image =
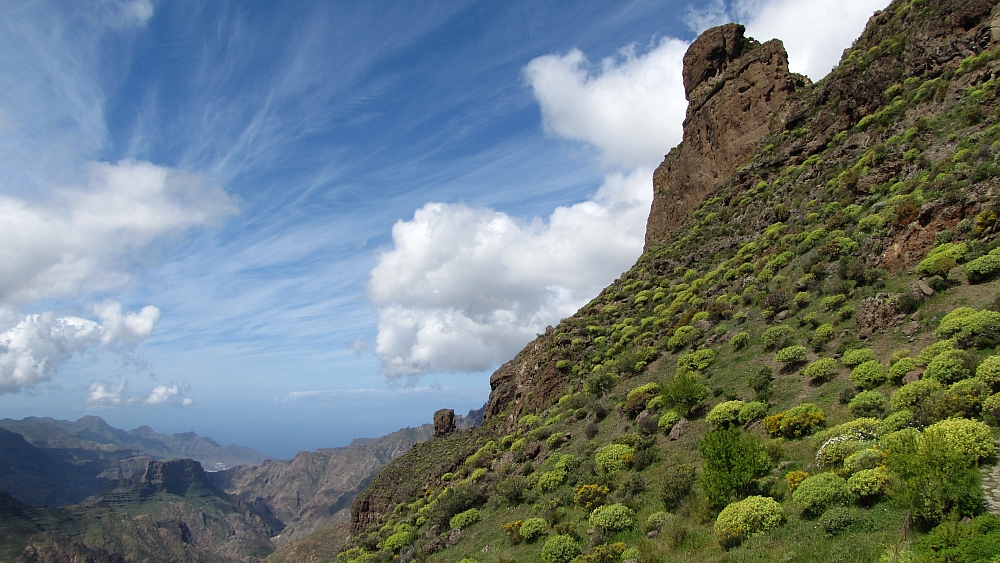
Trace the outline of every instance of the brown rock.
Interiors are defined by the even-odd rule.
[[[672,230],[714,189],[720,186],[751,153],[769,129],[774,116],[791,93],[808,83],[808,78],[788,72],[787,55],[780,40],[772,40],[762,45],[744,36],[744,26],[730,24],[706,30],[689,48],[684,58],[684,79],[686,95],[689,101],[682,143],[672,150],[653,174],[654,198],[647,226],[646,249],[662,239]]]
[[[679,439],[686,428],[690,425],[689,421],[685,418],[681,418],[673,427],[668,435],[668,440],[675,441]]]
[[[784,310],[780,312],[774,317],[774,322],[780,322],[786,320],[790,315],[789,311],[788,310]]]
[[[907,326],[901,331],[904,337],[911,338],[922,328],[922,324],[919,322],[914,320],[907,324]]]
[[[534,459],[539,455],[540,451],[540,446],[538,442],[533,442],[526,445],[523,450],[524,455],[529,459]]]
[[[920,380],[922,376],[922,371],[911,371],[906,374],[903,379],[903,384],[911,383]]]
[[[881,294],[862,300],[859,304],[855,315],[859,330],[859,337],[865,339],[877,333],[883,333],[897,324],[897,310],[895,304],[888,294]]]
[[[437,437],[444,436],[454,431],[456,427],[455,418],[456,420],[454,409],[440,409],[434,413],[434,436]]]

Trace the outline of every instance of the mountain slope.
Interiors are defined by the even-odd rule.
[[[385,468],[352,505],[352,537],[340,560],[509,561],[610,561],[618,559],[708,561],[875,561],[888,549],[907,557],[991,560],[1000,553],[1000,520],[985,513],[978,473],[995,460],[992,430],[979,420],[1000,423],[1000,324],[998,227],[1000,172],[1000,8],[985,0],[897,0],[875,16],[832,74],[815,85],[786,72],[780,43],[746,40],[739,25],[709,30],[685,56],[685,85],[690,103],[682,145],[671,152],[655,175],[646,251],[634,267],[581,310],[542,335],[493,375],[484,426],[420,444]],[[950,512],[977,517],[970,522],[946,521]]]

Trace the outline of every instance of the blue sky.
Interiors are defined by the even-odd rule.
[[[283,457],[427,422],[438,407],[467,411],[486,402],[490,372],[546,327],[569,315],[632,264],[640,252],[651,193],[651,170],[680,138],[685,103],[680,85],[680,56],[700,29],[739,19],[757,39],[784,38],[794,69],[820,79],[884,0],[794,2],[790,0],[575,2],[216,2],[125,0],[56,1],[12,0],[0,10],[0,235],[5,271],[0,272],[0,413],[7,417],[99,415],[120,428],[149,424],[161,432],[193,431]]]

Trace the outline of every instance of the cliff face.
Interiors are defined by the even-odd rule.
[[[781,42],[773,39],[762,45],[744,36],[744,27],[735,23],[707,30],[690,47],[685,55],[683,77],[686,97],[689,101],[682,142],[669,153],[653,174],[654,197],[646,230],[646,249],[660,241],[683,221],[687,214],[703,201],[706,195],[726,181],[737,167],[744,162],[775,123],[783,123],[789,96],[809,83],[808,78],[788,72],[787,54]]]

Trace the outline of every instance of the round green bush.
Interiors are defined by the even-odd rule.
[[[983,418],[990,424],[996,426],[1000,426],[1000,393],[996,393],[987,398],[983,403],[981,408]]]
[[[580,548],[576,541],[572,536],[559,534],[549,537],[546,541],[541,552],[541,557],[544,563],[569,563],[575,559],[580,553]]]
[[[952,338],[962,345],[983,348],[995,346],[1000,340],[1000,312],[988,310],[977,310],[967,307],[959,307],[944,316],[934,334],[939,338]]]
[[[917,369],[918,365],[916,358],[903,357],[891,365],[888,372],[889,379],[892,383],[897,384],[901,383],[906,374]]]
[[[843,466],[845,471],[851,475],[865,469],[873,469],[882,463],[881,454],[877,448],[871,447],[867,447],[850,454],[844,461]]]
[[[647,532],[660,530],[669,523],[675,519],[674,515],[668,512],[661,511],[651,513],[648,517],[645,525],[645,529]]]
[[[657,424],[659,430],[666,434],[670,432],[672,429],[682,418],[680,414],[673,410],[670,410],[661,415]]]
[[[847,489],[850,494],[863,499],[872,499],[877,497],[884,493],[889,481],[889,477],[887,469],[880,467],[869,469],[862,469],[853,474],[847,481]]]
[[[520,529],[520,536],[529,541],[544,534],[548,528],[548,524],[546,520],[542,518],[535,517],[524,520],[521,524]]]
[[[988,425],[979,421],[961,418],[952,418],[937,422],[927,427],[921,435],[921,441],[929,439],[935,439],[947,444],[952,448],[957,457],[964,458],[968,463],[973,464],[985,459],[992,458],[995,454],[995,446],[993,442],[992,433]]]
[[[851,414],[857,418],[867,417],[874,418],[881,418],[884,416],[888,403],[885,397],[878,391],[873,389],[860,392],[849,402],[848,408]]]
[[[480,510],[473,508],[459,513],[452,517],[449,522],[451,529],[464,529],[478,522],[481,517]]]
[[[634,388],[627,394],[623,410],[627,413],[634,416],[643,410],[648,402],[655,396],[659,395],[660,391],[660,386],[655,383],[647,383],[647,384]]]
[[[805,362],[807,355],[807,351],[805,347],[800,345],[794,345],[783,348],[776,353],[774,357],[774,361],[789,366]]]
[[[823,410],[813,403],[803,403],[783,412],[764,418],[764,426],[766,431],[773,436],[783,436],[787,438],[795,438],[810,435],[825,424],[825,414]]]
[[[883,433],[888,433],[897,431],[910,426],[913,424],[913,413],[908,409],[903,408],[892,413],[885,417],[882,422]]]
[[[955,350],[951,350],[939,354],[929,362],[924,373],[924,377],[941,381],[943,383],[952,383],[970,377],[971,374],[966,364],[964,356],[962,352]]]
[[[985,358],[979,365],[976,370],[976,377],[991,387],[992,391],[1000,391],[1000,355],[996,355]]]
[[[598,507],[590,514],[589,521],[592,526],[597,529],[606,532],[615,532],[631,528],[634,524],[633,517],[633,511],[623,504],[616,503]]]
[[[397,552],[405,547],[410,545],[415,541],[416,537],[415,533],[411,531],[401,531],[388,536],[381,544],[381,549],[393,552]]]
[[[805,377],[821,382],[826,382],[833,378],[840,370],[837,360],[830,358],[820,358],[807,366],[802,373]]]
[[[692,370],[701,372],[707,369],[717,357],[717,353],[711,349],[703,349],[681,355],[677,360],[677,365],[678,369],[686,368]]]
[[[951,350],[955,350],[955,340],[941,340],[933,343],[923,348],[916,358],[918,365],[925,366],[939,354]]]
[[[630,547],[621,553],[620,560],[623,561],[636,560],[639,558],[640,554],[639,550],[634,547]]]
[[[975,259],[967,263],[965,267],[966,276],[971,284],[983,283],[992,279],[1000,274],[1000,253],[995,249],[988,254]]]
[[[555,469],[541,474],[538,478],[537,485],[539,489],[544,492],[549,492],[557,488],[564,483],[567,477],[567,472],[563,469]]]
[[[746,403],[740,400],[733,400],[721,403],[717,405],[710,411],[706,417],[706,421],[710,424],[716,427],[725,427],[739,424],[739,413]]]
[[[838,506],[825,511],[817,521],[820,527],[829,535],[835,535],[851,526],[854,521],[853,515],[850,509],[846,507]]]
[[[751,337],[749,333],[745,331],[741,331],[732,337],[729,341],[730,346],[735,350],[739,350],[747,346],[751,342]]]
[[[609,444],[597,450],[595,454],[595,462],[598,467],[606,473],[611,473],[625,470],[630,467],[636,451],[630,446],[623,444]]]
[[[877,358],[873,350],[869,348],[861,348],[863,349],[858,349],[846,351],[843,355],[842,361],[845,366],[852,368],[869,361],[876,361]]]
[[[890,399],[891,410],[896,411],[904,409],[912,409],[918,406],[929,398],[941,392],[944,389],[939,380],[925,378],[914,382],[908,383],[893,393]]]
[[[743,500],[729,504],[719,514],[714,526],[714,530],[720,543],[725,547],[731,547],[738,544],[750,536],[778,527],[783,519],[783,511],[780,504],[770,497],[750,496]]]
[[[761,339],[766,349],[782,348],[787,342],[794,332],[791,327],[784,325],[774,325],[764,330],[761,335]]]
[[[792,494],[792,503],[803,511],[803,515],[807,517],[813,517],[821,514],[830,507],[847,503],[850,497],[846,481],[837,474],[830,472],[824,472],[807,478],[798,486]]]
[[[593,373],[586,379],[584,388],[585,392],[591,395],[600,396],[612,388],[618,381],[618,375],[606,371],[600,370]]]
[[[865,389],[873,389],[885,383],[887,379],[887,375],[884,368],[880,362],[876,360],[869,360],[858,365],[851,371],[850,378],[857,387]]]
[[[752,401],[744,404],[740,409],[738,416],[739,423],[745,425],[758,420],[762,419],[766,416],[768,409],[768,405],[760,401]]]
[[[917,274],[923,277],[940,276],[946,278],[950,270],[958,265],[957,261],[950,256],[942,254],[936,255],[932,254],[918,263],[916,270]]]

